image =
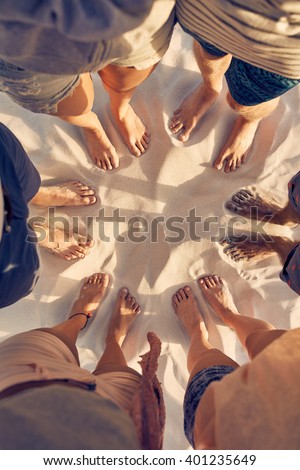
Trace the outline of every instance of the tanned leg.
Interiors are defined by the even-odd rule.
[[[90,156],[95,165],[104,170],[110,170],[119,166],[119,159],[113,146],[107,136],[96,114],[92,110],[94,99],[94,90],[92,80],[90,74],[86,73],[81,75],[80,83],[75,89],[73,93],[58,104],[56,116],[67,122],[79,127],[82,129]]]
[[[110,105],[112,113],[121,136],[131,153],[137,157],[141,156],[148,149],[150,142],[150,132],[133,109],[130,104],[132,98],[138,85],[140,85],[154,70],[156,65],[150,67],[142,70],[138,70],[133,67],[122,67],[113,65],[109,65],[98,72],[103,82],[103,84],[110,97]]]
[[[228,55],[221,57],[212,56],[205,51],[198,42],[194,41],[193,45],[195,57],[202,75],[202,81],[191,94],[187,96],[174,113],[169,126],[171,131],[175,134],[181,131],[178,138],[181,142],[186,142],[199,122],[209,109],[214,105],[218,98],[223,86],[223,79],[224,75],[231,63],[232,55]]]

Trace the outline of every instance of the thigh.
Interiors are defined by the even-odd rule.
[[[300,83],[300,79],[291,79],[252,65],[236,58],[233,58],[229,67],[225,74],[226,79],[231,96],[238,104],[246,106],[254,106],[274,99],[280,96],[299,84]]]

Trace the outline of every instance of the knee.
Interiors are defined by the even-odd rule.
[[[249,110],[249,106],[246,106],[241,104],[234,100],[231,94],[229,92],[227,95],[227,101],[232,110],[240,114],[242,114],[246,111]]]
[[[65,116],[80,116],[86,114],[90,112],[93,106],[94,100],[94,92],[93,83],[90,74],[86,73],[81,75],[79,84],[74,90],[72,94],[68,96],[58,103],[56,115],[60,117]]]

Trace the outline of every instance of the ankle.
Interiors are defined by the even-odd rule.
[[[129,103],[124,104],[120,105],[120,103],[115,104],[112,102],[111,101],[110,108],[111,106],[111,111],[114,117],[117,121],[122,121],[125,117],[128,112],[129,107]]]
[[[77,312],[72,314],[71,314],[68,320],[72,320],[77,323],[80,327],[80,330],[83,330],[87,325],[90,315],[84,312]]]
[[[277,223],[281,225],[285,225],[292,224],[292,223],[299,224],[300,222],[300,216],[292,206],[291,206],[289,202],[287,205],[280,210],[274,215],[273,220]]]
[[[217,81],[204,80],[202,84],[202,91],[206,97],[216,99],[220,94],[223,88],[223,80]]]
[[[287,238],[282,237],[278,237],[275,239],[274,246],[274,250],[278,255],[282,263],[283,264],[284,264],[290,252],[298,245],[299,245],[299,240],[298,242],[294,242],[291,240]]]
[[[220,317],[224,324],[230,328],[233,328],[233,324],[236,318],[236,317],[241,315],[238,311],[237,309],[233,308],[224,307],[222,310],[223,311],[219,313],[219,317]]]
[[[121,345],[122,341],[123,343],[121,336],[114,332],[112,333],[108,333],[108,334],[105,340],[105,344],[106,346],[115,345]]]

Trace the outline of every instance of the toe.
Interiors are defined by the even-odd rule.
[[[95,204],[96,200],[97,200],[95,196],[85,196],[87,197],[82,197],[82,201],[84,205],[91,205]]]
[[[102,286],[103,284],[103,287],[107,287],[110,281],[110,278],[108,274],[106,273],[100,273],[100,282]]]
[[[93,284],[94,282],[95,277],[97,280],[97,273],[90,275],[87,279],[87,284]]]
[[[188,299],[191,295],[192,293],[192,292],[191,288],[189,286],[185,286],[184,289],[185,294]]]
[[[144,153],[145,151],[145,150],[141,142],[142,141],[137,141],[135,145],[136,145],[136,146],[140,152],[140,154]]]
[[[182,295],[181,295],[180,291],[177,291],[176,296],[178,303],[180,303],[183,299]]]
[[[252,191],[245,189],[246,190],[241,190],[240,193],[243,194],[243,195],[245,198],[246,199],[254,198],[255,197]]]
[[[223,167],[224,161],[226,158],[226,156],[220,155],[214,162],[213,167],[218,170],[221,170]]]
[[[104,160],[105,166],[107,170],[112,170],[113,168],[111,164],[111,162],[108,156],[105,156]]]
[[[173,131],[171,132],[175,134],[178,132],[183,128],[183,125],[180,121],[179,123],[175,125],[169,130]]]
[[[225,208],[232,212],[236,212],[235,213],[239,212],[241,208],[237,205],[235,204],[231,201],[227,201],[225,204]]]
[[[225,166],[224,169],[225,173],[230,173],[231,169],[231,161],[228,157],[225,161],[224,159]]]
[[[144,137],[144,135],[142,139],[141,138],[141,143],[144,149],[145,152],[149,147],[149,139]]]
[[[189,139],[191,131],[192,130],[186,130],[184,131],[180,134],[178,138],[181,142],[185,142]]]
[[[173,128],[177,126],[177,125],[182,123],[181,119],[178,117],[175,118],[175,116],[170,123],[170,128]]]
[[[236,165],[236,161],[232,160],[229,166],[230,166],[230,170],[231,172],[235,171],[237,166]]]
[[[198,279],[198,285],[199,285],[201,289],[205,289],[207,288],[205,280],[205,277],[202,277]]]
[[[184,298],[185,300],[186,296],[184,289],[180,289],[179,292],[183,300]]]
[[[140,157],[141,156],[141,152],[135,144],[130,146],[130,150],[133,155],[137,157]]]
[[[128,292],[129,292],[127,288],[122,288],[119,293],[119,295],[120,299],[125,300],[127,298]]]
[[[134,309],[134,313],[138,315],[139,314],[141,313],[141,309],[139,305],[140,304],[134,304],[133,309]]]
[[[118,168],[119,164],[119,159],[115,151],[114,154],[112,154],[109,158],[111,165],[114,168]]]
[[[208,276],[205,276],[204,281],[205,281],[206,287],[210,289],[212,287],[210,283],[210,280]]]

